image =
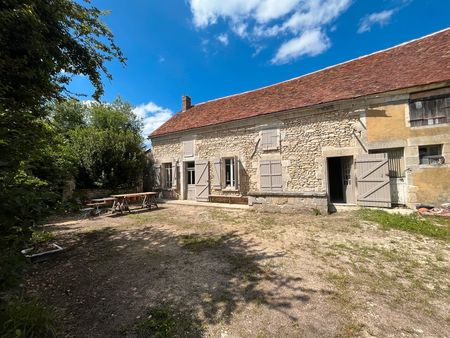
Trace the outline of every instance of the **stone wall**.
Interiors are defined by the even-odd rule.
[[[285,212],[290,213],[292,212],[324,214],[328,213],[328,202],[326,193],[270,193],[250,192],[249,200],[248,204],[258,210],[266,212]]]
[[[211,194],[218,195],[247,195],[251,191],[260,191],[259,164],[262,159],[282,160],[283,191],[290,192],[326,192],[325,165],[326,161],[323,156],[323,148],[330,149],[345,147],[355,147],[356,143],[353,136],[353,128],[358,119],[347,112],[341,111],[336,112],[317,112],[295,116],[255,118],[253,123],[240,124],[235,122],[228,127],[213,128],[194,134],[184,134],[178,137],[169,139],[159,138],[152,140],[155,160],[160,163],[178,161],[183,163],[183,139],[195,138],[195,159],[210,160],[210,178],[212,183],[215,175],[213,166],[214,160],[231,156],[237,156],[241,162],[240,181],[240,191],[225,189],[211,189]],[[281,147],[277,150],[263,151],[259,145],[260,131],[264,128],[279,128]],[[302,202],[309,207],[319,205],[321,209],[326,203],[326,194],[325,198],[313,199],[305,196],[301,201],[297,199],[295,203]],[[276,203],[277,199],[269,198],[266,200]],[[180,175],[183,167],[180,166]]]

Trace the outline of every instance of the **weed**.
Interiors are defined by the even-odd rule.
[[[33,299],[28,301],[19,298],[15,298],[5,305],[0,312],[0,323],[3,323],[0,329],[0,337],[4,338],[9,337],[57,337],[57,325],[58,321],[55,310],[45,306],[37,300]]]
[[[322,215],[321,211],[317,208],[313,208],[312,211],[314,216],[318,216]]]
[[[380,210],[362,209],[358,211],[358,215],[365,220],[375,222],[381,225],[382,229],[388,230],[389,229],[396,229],[410,232],[450,242],[450,225],[437,225],[430,220],[421,217],[415,214],[411,215],[391,214]]]
[[[32,233],[31,240],[32,244],[44,244],[49,242],[53,240],[55,237],[52,233],[47,231],[37,230]]]

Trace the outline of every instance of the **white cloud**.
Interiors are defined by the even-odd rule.
[[[147,102],[149,103],[139,105],[133,109],[133,113],[142,119],[144,124],[143,135],[145,139],[156,129],[169,119],[174,114],[170,109],[161,107],[156,104],[152,102]]]
[[[225,46],[226,46],[230,43],[229,42],[228,34],[224,33],[222,34],[220,34],[217,38],[218,41],[220,42]]]
[[[283,39],[274,59],[279,59],[279,55],[287,54],[284,60],[291,61],[303,55],[317,55],[326,50],[330,44],[326,33],[329,27],[351,4],[353,0],[225,0],[189,0],[194,24],[197,28],[202,29],[214,24],[221,20],[229,25],[231,31],[241,38],[246,39],[252,43],[259,43],[264,39]]]
[[[360,21],[359,27],[357,32],[359,33],[363,33],[371,30],[372,26],[376,24],[380,25],[381,26],[388,24],[392,16],[395,12],[395,8],[390,10],[384,10],[380,12],[373,13],[364,17]]]
[[[299,36],[288,41],[282,44],[278,50],[275,56],[272,60],[272,63],[277,64],[282,64],[287,63],[294,59],[304,55],[310,56],[314,56],[320,54],[330,47],[330,42],[327,36],[319,30],[306,31]]]

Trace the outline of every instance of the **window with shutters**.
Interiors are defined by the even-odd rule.
[[[283,184],[282,183],[282,166],[280,160],[265,160],[260,162],[260,185],[261,191],[266,191],[271,192],[282,191]]]
[[[188,141],[184,141],[183,144],[183,151],[184,157],[192,157],[195,155],[194,152],[194,140],[190,140]]]
[[[186,170],[187,172],[187,184],[190,185],[195,185],[195,162],[187,162]]]
[[[164,188],[169,189],[171,189],[173,184],[173,176],[172,163],[164,163],[163,166],[164,171],[163,172],[164,177],[163,180],[164,184]]]
[[[442,155],[442,146],[441,144],[439,145],[435,145],[419,146],[419,163],[423,165],[437,165],[444,164],[445,160],[443,156]]]
[[[279,134],[278,129],[267,129],[261,131],[261,145],[262,149],[266,151],[271,150],[278,150],[279,148],[280,143],[279,138]]]
[[[450,123],[450,94],[446,94],[444,95],[410,100],[409,106],[410,116],[410,123],[411,127]]]
[[[232,188],[236,187],[236,167],[235,158],[225,158],[223,159],[224,167],[224,187],[227,188]]]

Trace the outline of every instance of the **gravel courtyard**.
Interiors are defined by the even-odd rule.
[[[448,242],[396,230],[384,231],[375,223],[360,220],[355,212],[321,215],[264,214],[251,211],[162,204],[159,209],[135,214],[86,220],[60,219],[45,228],[55,233],[58,243],[67,249],[52,261],[34,264],[27,276],[24,288],[29,295],[37,294],[47,303],[57,308],[62,320],[62,334],[69,337],[160,337],[170,336],[191,337],[314,337],[389,336],[445,337],[450,335],[450,246]]]

